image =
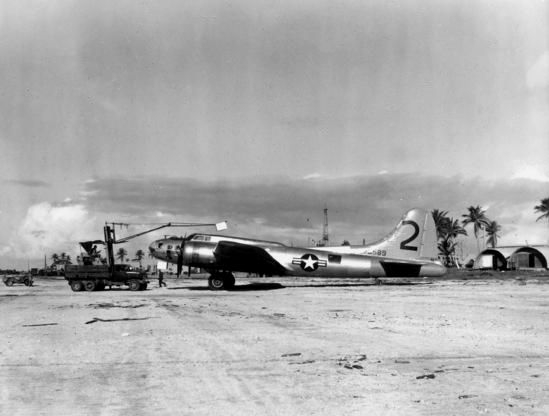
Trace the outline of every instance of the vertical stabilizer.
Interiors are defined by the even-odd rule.
[[[362,254],[370,254],[403,259],[437,259],[437,242],[435,225],[431,213],[424,209],[418,208],[414,208],[405,214],[394,229],[384,238],[374,243],[366,245]]]

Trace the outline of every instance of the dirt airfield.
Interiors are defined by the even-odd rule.
[[[549,277],[545,274],[469,273],[438,280],[376,286],[371,281],[288,278],[238,278],[235,291],[217,292],[207,291],[205,279],[167,279],[168,288],[158,288],[154,280],[147,291],[109,290],[98,292],[72,292],[64,280],[36,280],[34,287],[17,286],[0,288],[0,415],[430,415],[549,415]]]

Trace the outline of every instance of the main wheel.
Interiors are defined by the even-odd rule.
[[[29,279],[25,279],[24,281],[24,285],[26,286],[30,286],[30,281]]]
[[[208,281],[208,285],[211,290],[220,290],[225,289],[225,281],[222,274],[214,274],[209,277]]]
[[[136,291],[140,289],[141,285],[139,281],[135,280],[131,280],[128,285],[130,290],[132,291]]]
[[[76,292],[81,291],[82,291],[83,287],[83,285],[81,281],[72,281],[70,284],[72,290]]]
[[[8,279],[4,282],[6,286],[13,286],[13,282],[14,283],[12,279],[10,279],[12,278]]]
[[[96,283],[93,281],[87,281],[84,283],[84,287],[86,291],[94,291],[96,288]]]

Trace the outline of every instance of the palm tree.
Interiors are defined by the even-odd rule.
[[[541,213],[542,215],[537,218],[536,222],[543,219],[547,220],[549,223],[549,198],[545,198],[541,200],[541,204],[534,207],[534,212],[537,213]]]
[[[438,248],[440,252],[444,257],[444,261],[445,265],[449,267],[456,265],[452,258],[455,252],[455,249],[457,245],[457,242],[454,242],[453,239],[448,237],[449,238],[443,238],[438,244]]]
[[[473,224],[474,233],[477,243],[477,248],[480,253],[480,247],[478,237],[478,231],[482,229],[483,231],[488,224],[489,220],[485,214],[486,211],[479,206],[471,206],[467,208],[469,212],[461,216],[465,218],[461,221],[464,227],[469,224]]]
[[[116,258],[120,260],[122,261],[120,262],[124,262],[124,260],[128,253],[127,254],[127,250],[122,247],[120,248],[119,248],[116,254]]]
[[[435,222],[438,241],[438,248],[440,253],[444,258],[444,262],[446,266],[454,266],[455,262],[453,259],[457,245],[456,238],[460,235],[467,235],[466,230],[460,225],[459,221],[447,216],[448,212],[435,209],[432,212],[433,219]]]
[[[486,232],[489,238],[488,237],[487,243],[491,245],[492,249],[493,248],[497,246],[497,240],[499,236],[497,233],[501,230],[501,226],[495,221],[490,221],[487,226],[486,228]]]
[[[467,232],[464,227],[459,224],[459,220],[451,218],[448,218],[448,219],[445,225],[444,231],[446,236],[453,239],[457,238],[459,235],[463,235],[467,236]]]
[[[135,252],[136,259],[139,263],[140,268],[142,268],[142,260],[145,256],[144,250],[138,249],[136,253]]]
[[[444,229],[448,221],[448,217],[447,216],[448,212],[436,209],[435,208],[432,212],[432,216],[435,223],[436,231],[437,235],[437,239],[440,239],[444,237]]]

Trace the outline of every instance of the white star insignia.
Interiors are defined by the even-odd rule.
[[[314,270],[317,261],[313,259],[311,255],[309,255],[307,259],[303,259],[304,262],[303,267],[305,269],[309,268]]]

